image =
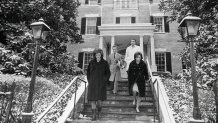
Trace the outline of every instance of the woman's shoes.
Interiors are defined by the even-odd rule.
[[[133,103],[133,105],[136,105],[136,100],[134,98]]]
[[[140,113],[139,108],[136,108],[136,113]]]
[[[95,121],[96,121],[96,109],[92,109],[92,119],[90,120]]]
[[[98,119],[100,119],[100,118],[102,107],[98,107]]]

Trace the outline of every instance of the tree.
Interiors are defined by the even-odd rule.
[[[29,45],[29,43],[33,42],[33,39],[29,25],[33,22],[38,21],[38,19],[43,18],[47,24],[51,27],[51,31],[50,31],[46,40],[44,43],[49,43],[49,45],[43,46],[42,45],[40,49],[39,64],[42,68],[46,68],[51,72],[58,72],[63,73],[67,67],[62,61],[69,59],[73,59],[73,57],[66,53],[67,49],[66,42],[76,43],[81,41],[81,36],[79,33],[79,28],[77,27],[76,18],[78,13],[77,9],[80,4],[78,0],[25,0],[1,0],[0,5],[0,42],[5,45],[5,50],[12,50],[10,56],[16,55],[16,56],[21,58],[20,61],[22,64],[26,63],[30,71],[32,65],[34,50],[34,46]],[[7,66],[7,62],[9,61],[13,67],[16,67],[13,73],[17,70],[20,71],[19,66],[20,62],[14,64],[12,59],[8,58],[3,62],[3,66]],[[2,72],[9,70],[5,68]]]
[[[210,61],[213,58],[218,58],[218,41],[217,37],[218,23],[218,1],[216,0],[180,0],[172,1],[168,0],[170,1],[161,1],[160,4],[160,9],[166,12],[172,14],[168,21],[175,21],[179,22],[185,17],[188,12],[191,12],[194,16],[198,16],[202,19],[199,33],[198,37],[197,35],[194,40],[196,41],[195,46],[196,53],[195,55],[197,62],[196,69],[197,67],[198,75],[198,82],[201,86],[205,86],[209,88],[212,88],[216,96],[217,94],[218,96],[218,90],[217,86],[216,86],[218,81],[215,80],[217,80],[216,75],[218,74],[215,63]],[[187,47],[184,50],[184,51],[181,55],[182,60],[186,60],[185,61],[188,65],[188,72],[190,75],[190,66],[189,47],[187,43]],[[181,35],[182,41],[186,41],[189,40],[182,35],[182,32],[179,28],[178,31]],[[215,96],[216,104],[216,109],[218,109],[218,100]],[[216,110],[216,119],[218,119],[218,110]]]

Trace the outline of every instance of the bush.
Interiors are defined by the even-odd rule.
[[[33,110],[35,114],[35,115],[34,119],[48,107],[51,102],[55,100],[55,99],[60,93],[63,89],[58,85],[55,84],[50,80],[44,78],[38,77],[36,79],[35,91],[34,95]],[[0,74],[0,85],[4,84],[2,83],[8,83],[6,84],[11,85],[14,80],[16,82],[15,95],[13,102],[13,107],[12,109],[13,115],[16,119],[17,122],[21,117],[21,112],[24,111],[24,107],[25,107],[29,91],[29,86],[30,78],[26,78],[22,76],[12,75],[8,75]],[[45,117],[47,123],[49,122],[52,123],[61,115],[67,103],[67,102],[71,97],[74,90],[73,86],[70,91],[67,92],[54,108],[53,107]],[[65,82],[69,82],[74,77],[70,77],[65,79],[64,83]],[[61,83],[64,81],[60,81],[61,79],[60,80],[56,80],[57,83]]]
[[[163,81],[166,90],[169,97],[169,104],[174,113],[174,116],[177,123],[186,122],[191,118],[192,118],[193,105],[192,86],[191,81],[187,81],[183,79],[176,80],[169,78],[162,78],[162,83]],[[214,95],[212,91],[207,89],[201,88],[199,88],[198,91],[199,100],[199,104],[201,112],[202,117],[205,121],[209,121],[210,120],[215,119],[215,114],[214,110],[215,108],[215,104]]]

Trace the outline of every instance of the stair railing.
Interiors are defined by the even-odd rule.
[[[163,84],[161,81],[160,77],[158,76],[153,76],[152,73],[150,65],[148,59],[146,59],[148,71],[150,76],[151,76],[150,82],[152,91],[154,95],[155,101],[157,103],[153,103],[156,104],[157,110],[158,118],[157,118],[159,123],[161,122],[164,123],[175,123],[175,119],[174,118],[171,110],[168,103],[169,100]],[[156,122],[155,115],[154,116],[154,122]]]
[[[85,83],[85,86],[87,82],[83,80],[78,76],[74,77],[74,78],[70,83],[61,93],[51,104],[47,107],[43,113],[39,115],[39,116],[36,120],[35,122],[38,123],[43,119],[46,114],[50,111],[53,106],[54,108],[54,106],[64,95],[69,89],[70,91],[70,89],[74,84],[75,82],[75,97],[76,99],[76,95],[78,88],[78,80],[79,80],[84,83]],[[86,85],[85,87],[85,92],[86,90]],[[75,107],[75,103],[74,101],[74,105]],[[85,96],[84,97],[85,99]]]
[[[150,65],[148,59],[146,59],[147,67],[150,78],[149,82],[150,82],[152,92],[154,95],[154,106],[155,104],[157,108],[156,111],[157,109],[157,115],[158,123],[160,123],[160,119],[159,104],[159,83],[158,83],[156,78],[153,82],[153,76]],[[156,123],[156,118],[155,105],[153,108],[154,123]],[[157,83],[157,93],[156,95],[154,84]]]

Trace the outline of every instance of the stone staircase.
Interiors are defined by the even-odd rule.
[[[136,113],[135,107],[133,104],[133,96],[129,96],[128,91],[128,83],[127,79],[123,79],[122,81],[118,82],[118,87],[119,85],[118,91],[118,95],[116,95],[112,94],[112,91],[107,91],[107,100],[103,102],[101,116],[100,120],[94,122],[99,123],[117,123],[115,122],[124,123],[152,123],[156,118],[157,120],[157,113],[154,101],[154,98],[152,93],[150,84],[146,82],[146,97],[141,101],[140,112],[141,113]],[[86,117],[90,117],[89,119],[78,119],[71,122],[69,123],[88,123],[92,121],[90,121],[91,115],[92,117],[91,105],[88,103],[89,104],[85,104],[85,108],[83,112]]]

